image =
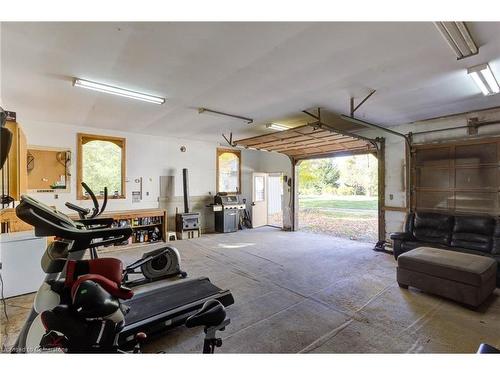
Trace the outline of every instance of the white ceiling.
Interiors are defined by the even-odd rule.
[[[496,76],[500,79],[500,23],[467,23],[472,35],[480,48],[479,55],[458,61],[432,23],[385,23],[2,23],[2,98],[6,108],[17,112],[20,119],[52,122],[199,139],[220,139],[220,134],[232,131],[238,137],[266,132],[264,123],[295,118],[304,109],[319,106],[335,113],[348,113],[350,95],[360,99],[372,89],[378,90],[356,113],[357,117],[388,126],[449,114],[500,106],[500,95],[484,97],[464,71],[467,67],[488,61]],[[167,103],[160,106],[75,88],[70,84],[73,76],[167,97]],[[250,126],[241,121],[196,112],[199,106],[254,118],[256,122]]]

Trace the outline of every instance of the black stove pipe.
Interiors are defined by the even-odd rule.
[[[183,168],[183,188],[184,208],[184,213],[189,213],[189,189],[188,174],[188,170],[187,168]]]

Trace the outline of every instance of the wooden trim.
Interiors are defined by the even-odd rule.
[[[377,159],[377,166],[378,200],[378,241],[384,241],[386,237],[386,227],[385,214],[383,209],[385,206],[385,138],[381,138],[379,142],[379,146],[376,157]]]
[[[165,209],[152,208],[150,209],[140,209],[128,210],[110,211],[106,211],[98,217],[103,218],[113,218],[117,220],[138,218],[143,217],[155,216],[159,216],[163,217],[167,210]],[[72,219],[79,220],[78,214],[71,214],[67,215]]]
[[[230,153],[234,154],[238,156],[239,163],[238,164],[238,190],[240,191],[232,192],[226,192],[229,193],[233,193],[240,194],[242,189],[241,180],[241,166],[242,162],[241,157],[241,152],[242,151],[228,148],[217,148],[216,153],[216,192],[219,193],[219,156],[223,154],[224,153]]]
[[[460,146],[465,145],[480,144],[495,143],[500,141],[500,136],[485,136],[487,135],[476,138],[465,139],[453,140],[445,140],[426,143],[418,144],[419,143],[412,144],[412,149],[430,149],[443,148],[453,146]]]
[[[111,194],[107,199],[126,199],[126,188],[125,184],[126,174],[126,138],[104,135],[98,135],[82,133],[77,133],[77,200],[85,200],[90,198],[84,196],[81,185],[82,179],[83,158],[82,152],[83,152],[82,148],[83,144],[90,142],[92,140],[109,141],[116,144],[122,149],[121,166],[121,194],[118,198],[114,198]],[[92,139],[84,143],[84,139],[88,138]],[[97,196],[98,199],[102,199],[102,197]]]
[[[27,144],[26,137],[22,129],[18,123],[13,121],[6,121],[5,127],[11,131],[12,135],[12,142],[8,157],[4,165],[5,169],[1,169],[2,173],[8,173],[8,187],[7,185],[7,181],[5,181],[6,186],[9,195],[17,201],[20,200],[21,195],[27,191]]]

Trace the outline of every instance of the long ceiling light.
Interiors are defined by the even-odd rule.
[[[276,123],[268,123],[267,125],[266,123],[266,128],[274,130],[282,131],[291,129],[290,128],[290,127],[280,124]]]
[[[469,67],[467,71],[477,85],[485,96],[490,95],[498,94],[500,92],[500,88],[498,83],[493,74],[488,64],[482,64],[470,68]]]
[[[453,50],[459,60],[477,54],[479,50],[468,30],[464,22],[434,22],[435,25],[452,50]]]
[[[126,89],[103,84],[82,79],[78,78],[74,78],[73,82],[73,86],[92,90],[105,93],[124,97],[156,104],[164,104],[166,100],[165,98],[154,96],[147,94],[137,92]]]

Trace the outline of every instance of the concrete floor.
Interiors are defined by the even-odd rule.
[[[500,347],[500,288],[477,310],[473,311],[453,302],[423,293],[415,289],[400,289],[395,280],[395,261],[391,255],[374,252],[371,244],[340,239],[324,235],[301,232],[290,233],[271,228],[263,228],[235,233],[206,235],[199,239],[175,242],[184,261],[183,268],[192,276],[208,276],[218,287],[231,289],[236,303],[227,310],[232,322],[226,331],[221,334],[225,344],[217,352],[234,353],[414,353],[420,352],[435,353],[447,352],[460,353],[474,353],[481,341]],[[203,334],[201,329],[190,329],[179,327],[145,345],[145,352],[201,352]],[[9,322],[2,321],[5,344],[11,343],[30,306],[32,295],[7,300],[7,308],[11,318]],[[121,257],[126,263],[134,260],[145,248],[105,254]]]

